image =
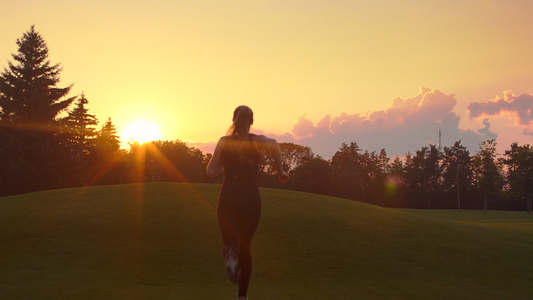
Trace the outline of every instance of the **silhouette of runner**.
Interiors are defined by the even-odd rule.
[[[240,106],[235,109],[233,116],[233,121],[226,136],[220,138],[207,168],[207,176],[214,177],[224,169],[224,179],[217,206],[217,217],[224,245],[222,252],[226,262],[226,269],[229,279],[233,282],[239,284],[238,299],[247,299],[247,291],[251,275],[252,261],[250,250],[250,244],[259,222],[261,211],[261,200],[257,181],[262,148],[270,150],[277,172],[277,180],[281,183],[285,183],[288,179],[288,175],[283,169],[281,158],[281,152],[277,141],[262,135],[250,134],[250,128],[253,123],[253,112],[248,106]]]

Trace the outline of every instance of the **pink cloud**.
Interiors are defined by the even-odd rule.
[[[307,115],[305,114],[300,117],[299,117],[298,121],[294,127],[292,132],[297,139],[313,137],[314,135],[313,131],[314,127],[313,123],[309,120],[307,119]]]
[[[490,125],[487,120],[484,128],[476,131],[459,128],[459,117],[453,110],[457,102],[454,94],[446,94],[438,90],[432,90],[428,88],[421,88],[418,94],[411,98],[398,97],[393,100],[391,106],[385,110],[379,110],[364,115],[356,113],[352,114],[344,113],[333,117],[326,115],[315,124],[305,115],[300,116],[291,133],[276,137],[281,141],[299,143],[311,147],[314,152],[326,158],[332,157],[343,142],[356,141],[363,150],[378,151],[384,148],[390,156],[397,155],[404,155],[408,152],[413,152],[429,144],[438,144],[438,131],[442,130],[442,146],[451,146],[456,141],[461,139],[463,144],[475,151],[482,140],[497,137],[494,133],[489,130]]]
[[[413,153],[422,147],[431,144],[437,145],[439,141],[439,129],[442,133],[442,146],[452,146],[458,139],[474,154],[479,148],[479,144],[484,140],[498,137],[495,133],[490,130],[490,123],[488,119],[483,120],[483,127],[476,130],[459,128],[460,117],[453,111],[457,102],[454,94],[446,94],[438,90],[432,90],[428,88],[421,88],[418,94],[410,98],[396,97],[387,109],[374,111],[367,114],[351,113],[342,113],[337,116],[326,115],[315,124],[306,114],[300,116],[290,132],[280,135],[271,134],[252,128],[253,132],[257,134],[265,134],[281,142],[290,142],[308,146],[317,154],[325,158],[331,158],[339,148],[343,142],[357,142],[361,149],[371,151],[379,151],[384,148],[390,157],[397,155],[402,156],[409,152]],[[471,115],[480,116],[488,112],[495,113],[499,110],[494,108],[494,104],[489,104],[490,108],[484,109],[483,104],[472,104]],[[513,102],[516,106],[520,105],[527,106],[528,97],[517,98]],[[531,120],[531,109],[525,114],[519,115],[521,121],[526,120]],[[198,145],[191,144],[203,150],[214,148],[214,144]]]
[[[468,108],[470,112],[470,118],[474,119],[482,117],[508,115],[514,120],[517,125],[523,128],[526,134],[533,135],[533,94],[524,94],[517,97],[510,91],[506,91],[503,98],[497,97],[487,102],[474,102],[470,104]]]
[[[216,145],[218,141],[214,142],[209,142],[205,143],[201,142],[197,142],[183,141],[188,145],[186,146],[197,148],[204,152],[209,153],[213,153]]]

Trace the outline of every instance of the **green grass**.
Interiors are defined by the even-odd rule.
[[[428,211],[388,209],[332,197],[263,188],[263,215],[252,246],[254,266],[249,293],[251,300],[270,299],[533,299],[533,217],[522,212]],[[221,250],[221,241],[215,215],[219,185],[199,184],[151,183],[143,185],[120,185],[50,191],[0,198],[0,299],[233,299],[237,288],[226,279]]]

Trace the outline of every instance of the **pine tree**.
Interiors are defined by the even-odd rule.
[[[18,52],[12,55],[15,62],[8,62],[8,66],[0,76],[0,131],[2,160],[3,186],[3,193],[18,193],[49,188],[54,186],[58,176],[56,165],[57,161],[61,159],[58,149],[56,136],[60,113],[69,107],[76,97],[67,97],[72,85],[61,89],[56,86],[60,80],[59,75],[62,69],[59,64],[52,65],[48,59],[48,48],[42,36],[35,30],[35,26],[31,26],[30,30],[23,34],[23,38],[17,39]]]
[[[88,108],[84,107],[89,103],[83,92],[75,105],[77,106],[69,113],[67,117],[62,120],[62,128],[66,134],[65,144],[67,145],[72,156],[76,158],[82,157],[88,155],[95,146],[95,139],[97,135],[97,131],[95,127],[98,122],[95,116],[88,113]]]
[[[71,186],[75,186],[84,185],[90,175],[90,154],[94,151],[95,145],[95,141],[97,134],[96,126],[98,122],[96,117],[88,113],[88,108],[86,108],[88,101],[83,92],[73,110],[69,112],[68,116],[61,120],[61,127],[60,138],[64,169],[62,173],[64,179],[62,185]]]
[[[109,118],[104,124],[98,134],[95,141],[98,153],[105,157],[111,157],[119,152],[120,146],[120,142],[116,127],[112,122],[111,118]]]
[[[95,169],[95,175],[91,183],[94,184],[117,184],[126,182],[127,174],[129,174],[128,169],[124,160],[124,155],[120,150],[120,142],[116,127],[112,122],[111,118],[107,118],[109,119],[104,123],[95,140],[95,148],[94,155],[92,156]]]
[[[0,78],[0,90],[1,94],[0,101],[0,120],[19,123],[16,125],[25,125],[33,127],[55,125],[57,115],[67,108],[74,101],[74,97],[63,99],[69,93],[71,86],[64,88],[57,88],[56,84],[60,81],[59,74],[62,70],[59,64],[51,65],[48,59],[48,48],[45,41],[39,33],[35,31],[34,24],[28,32],[24,33],[22,39],[17,39],[18,53],[11,56],[17,63],[8,62],[9,68],[4,70]],[[36,128],[41,131],[48,128]]]

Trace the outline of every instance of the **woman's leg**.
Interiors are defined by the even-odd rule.
[[[217,217],[224,245],[223,250],[223,254],[226,259],[234,250],[238,255],[238,267],[240,270],[240,278],[238,278],[239,288],[239,297],[246,297],[251,275],[252,261],[250,249],[251,241],[259,223],[261,211],[261,202],[258,190],[243,194],[242,191],[229,195],[222,192],[217,207]],[[229,271],[228,273],[230,280],[235,279]]]
[[[239,283],[239,297],[246,297],[251,275],[252,268],[251,245],[251,241],[259,223],[260,215],[260,202],[258,201],[253,209],[248,210],[246,215],[243,216],[242,221],[243,221],[240,228],[240,234],[239,265],[241,273]]]
[[[240,271],[237,261],[240,245],[240,239],[239,228],[240,224],[238,215],[235,214],[235,210],[230,199],[221,197],[217,206],[217,218],[223,242],[222,254],[226,262],[226,269],[229,279],[234,283],[239,283]]]
[[[250,249],[250,244],[251,240],[242,239],[240,244],[239,261],[240,274],[239,285],[239,292],[238,297],[247,297],[247,291],[249,284],[251,276],[252,264],[252,259]]]

